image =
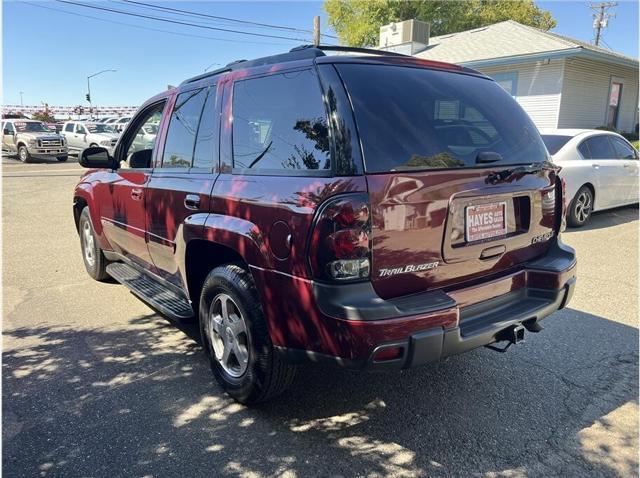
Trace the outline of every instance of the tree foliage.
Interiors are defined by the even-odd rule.
[[[549,11],[538,8],[532,0],[418,0],[408,1],[386,0],[325,0],[324,8],[328,15],[328,22],[336,31],[342,44],[353,46],[374,46],[378,44],[379,30],[380,26],[391,23],[411,19],[416,19],[430,23],[431,37],[480,27],[506,20],[514,20],[520,23],[547,30],[556,26],[556,22]]]

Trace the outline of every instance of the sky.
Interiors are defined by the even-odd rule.
[[[106,69],[118,70],[101,74],[91,79],[93,105],[123,106],[140,104],[169,85],[176,85],[186,78],[202,73],[208,66],[212,69],[238,59],[248,59],[282,52],[301,44],[311,42],[311,33],[294,30],[273,29],[255,25],[186,15],[173,16],[166,12],[117,0],[102,1],[74,0],[67,1],[87,3],[94,7],[128,11],[141,15],[171,18],[184,22],[197,23],[206,28],[191,27],[118,14],[50,0],[4,0],[3,5],[3,104],[20,104],[20,90],[25,105],[36,105],[46,102],[52,105],[86,105],[87,76]],[[302,30],[312,30],[314,15],[321,15],[322,33],[336,35],[328,26],[322,3],[312,1],[262,2],[157,2],[153,0],[138,0],[160,6]],[[638,2],[620,0],[611,13],[615,13],[604,33],[605,46],[632,57],[638,57]],[[593,39],[592,12],[585,1],[539,1],[536,5],[551,11],[558,24],[554,32],[589,42]],[[292,39],[267,38],[210,29],[215,28],[286,37]],[[338,41],[326,36],[323,41],[333,43]]]

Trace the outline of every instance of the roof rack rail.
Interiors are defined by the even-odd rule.
[[[367,48],[355,47],[332,45],[315,45],[307,44],[292,48],[290,51],[291,52],[309,49],[317,49],[323,51],[329,51],[350,52],[386,56],[395,56],[404,57],[409,56],[400,53],[389,51]]]
[[[408,56],[399,53],[388,51],[365,48],[343,46],[321,45],[317,45],[306,44],[291,49],[289,52],[250,60],[239,60],[229,63],[225,67],[198,75],[183,81],[181,85],[195,82],[227,72],[243,68],[273,64],[281,62],[315,58],[322,56],[326,56],[325,51],[350,52],[384,56],[405,57]]]
[[[181,85],[195,82],[205,78],[211,77],[223,73],[239,69],[273,64],[281,62],[308,59],[326,55],[322,51],[316,48],[303,49],[293,50],[289,52],[250,60],[238,60],[230,63],[220,69],[198,75],[182,82]]]

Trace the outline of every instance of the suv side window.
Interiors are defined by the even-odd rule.
[[[79,124],[76,124],[76,133],[81,134],[86,134],[86,131],[83,125]]]
[[[11,133],[15,132],[15,129],[12,123],[8,122],[4,125],[3,129],[6,129]]]
[[[607,159],[614,159],[615,155],[610,143],[609,142],[607,136],[603,135],[589,138],[584,141],[581,146],[586,144],[590,153],[590,157],[588,159],[602,160]]]
[[[233,164],[235,168],[275,172],[309,170],[330,170],[330,152],[326,114],[318,79],[314,70],[306,70],[288,72],[257,78],[236,81],[234,85],[233,100]]]
[[[194,152],[193,167],[211,169],[218,161],[218,151],[219,124],[216,120],[218,116],[218,112],[216,102],[216,87],[212,86],[209,90],[198,129]]]
[[[206,96],[206,89],[200,89],[183,93],[178,96],[171,116],[164,149],[162,163],[162,168],[187,168],[191,167],[194,151],[195,141]]]
[[[73,132],[74,128],[74,123],[68,123],[65,127],[65,132]]]
[[[137,126],[134,131],[128,131],[124,139],[123,148],[126,153],[125,157],[127,162],[131,154],[141,151],[149,151],[149,160],[151,162],[156,145],[156,139],[166,100],[159,103],[146,110],[139,116],[134,119]]]
[[[623,159],[632,160],[637,159],[637,154],[635,150],[628,144],[624,141],[617,137],[613,136],[609,138],[615,151],[615,159]]]

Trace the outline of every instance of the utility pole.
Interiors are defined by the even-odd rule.
[[[319,46],[320,44],[320,16],[314,16],[313,33],[313,42],[315,46]]]
[[[609,9],[617,6],[618,2],[603,2],[599,3],[593,3],[588,6],[597,13],[593,14],[593,27],[596,30],[594,44],[599,47],[602,35],[602,30],[607,27],[609,18],[615,18],[615,14],[606,13]]]
[[[21,91],[19,92],[20,96],[20,106],[23,107],[23,91]]]

